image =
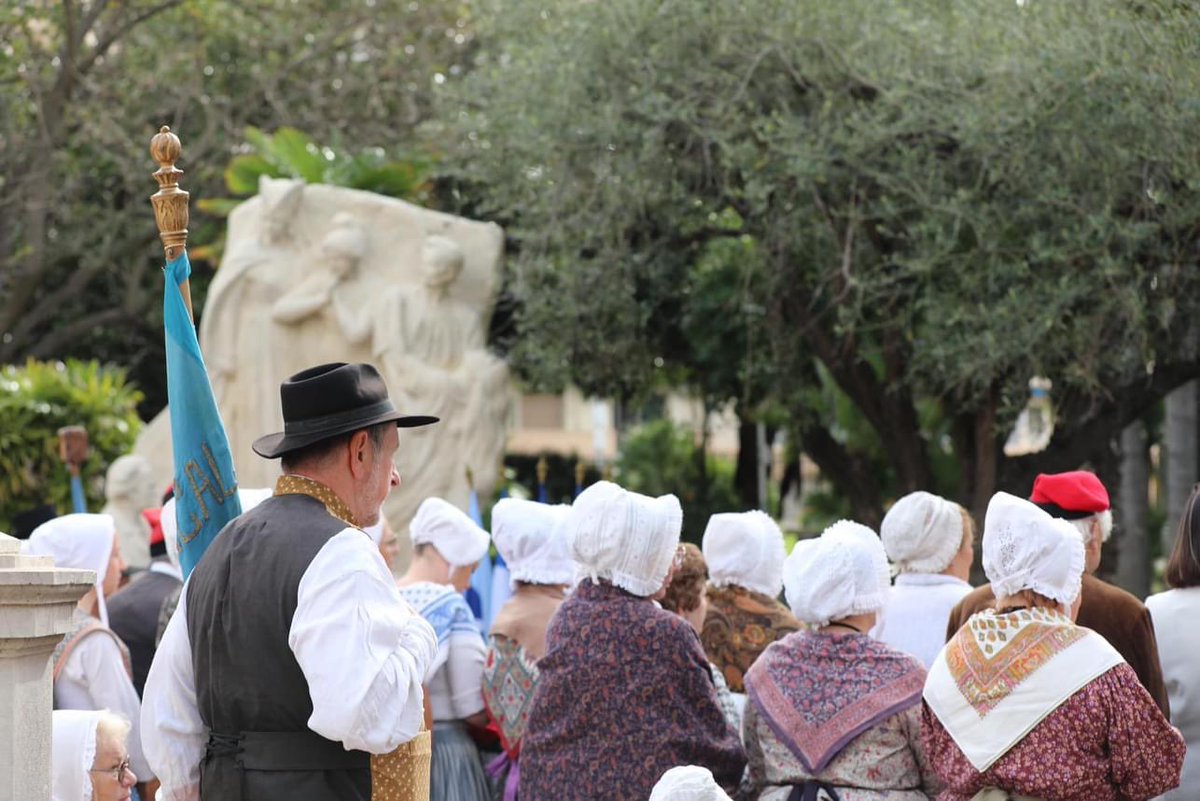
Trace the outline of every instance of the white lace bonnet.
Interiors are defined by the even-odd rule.
[[[466,514],[456,506],[440,498],[430,497],[422,502],[409,526],[410,537],[413,545],[431,544],[452,567],[465,567],[479,562],[488,552],[490,536]]]
[[[1083,541],[1079,531],[1068,522],[1054,517],[1030,502],[1001,491],[992,497],[986,512],[982,545],[982,560],[984,571],[997,598],[1011,596],[1026,588],[1069,607],[1078,598],[1085,561]]]
[[[599,481],[585,489],[573,503],[568,521],[569,552],[579,565],[581,577],[606,580],[632,594],[647,597],[657,592],[665,580],[678,545],[682,523],[682,508],[674,494],[653,498],[626,490],[611,482]]]
[[[820,625],[854,615],[880,611],[885,604],[889,581],[887,558],[880,540],[872,530],[858,523],[842,520],[833,524],[818,537],[799,541],[784,564],[784,581],[786,598],[794,615],[803,622]]]
[[[962,508],[957,504],[928,492],[920,491],[908,494],[896,501],[884,517],[880,532],[882,541],[888,556],[896,565],[899,573],[939,573],[947,568],[961,547],[964,534],[964,522]]]
[[[778,596],[783,587],[783,564],[787,554],[782,532],[773,519],[761,510],[742,513],[720,513],[710,517],[703,536],[702,549],[712,584],[718,587],[735,585],[773,597]]]
[[[546,585],[570,585],[574,579],[575,565],[568,548],[567,527],[571,506],[564,504],[554,505],[513,498],[505,498],[498,501],[492,509],[492,538],[501,557],[505,560],[514,586],[517,581]]]
[[[665,772],[651,792],[650,801],[729,801],[729,797],[719,786],[708,769],[697,766],[679,766]]]

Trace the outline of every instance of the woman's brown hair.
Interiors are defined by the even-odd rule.
[[[1164,576],[1166,582],[1171,588],[1181,589],[1200,585],[1200,484],[1196,484],[1186,503],[1178,524],[1176,538],[1166,568]]]
[[[661,603],[664,609],[680,614],[693,611],[699,606],[701,595],[708,578],[708,569],[701,550],[692,543],[684,543],[679,546],[680,556],[680,563]]]

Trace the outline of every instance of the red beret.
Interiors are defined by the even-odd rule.
[[[1108,491],[1095,474],[1085,471],[1071,471],[1057,474],[1039,474],[1034,482],[1030,501],[1055,517],[1070,520],[1083,518],[1111,509]]]

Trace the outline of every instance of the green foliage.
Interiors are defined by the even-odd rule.
[[[432,163],[424,156],[407,156],[399,159],[390,157],[384,149],[375,146],[356,153],[350,153],[343,149],[319,145],[309,136],[293,128],[284,127],[271,134],[266,134],[254,127],[246,129],[246,138],[252,152],[236,155],[225,170],[226,187],[235,195],[246,196],[257,194],[260,177],[301,179],[306,182],[342,186],[419,201],[424,199],[429,187],[427,178]]]
[[[674,494],[679,498],[683,511],[683,539],[700,544],[709,517],[715,513],[741,510],[733,483],[733,465],[726,460],[706,455],[690,430],[676,425],[668,420],[659,420],[647,424],[635,431],[622,443],[616,467],[616,480],[631,490],[652,496]]]
[[[318,145],[311,137],[293,128],[283,126],[272,135],[249,126],[244,133],[251,152],[235,155],[226,167],[224,175],[226,187],[237,198],[219,197],[202,199],[196,204],[200,210],[215,216],[226,216],[248,197],[257,194],[261,177],[299,179],[309,183],[347,187],[421,203],[427,202],[430,188],[428,178],[433,162],[425,156],[411,155],[399,159],[390,157],[383,148],[373,146],[355,154],[339,148]],[[191,250],[192,257],[215,263],[219,262],[223,251],[223,236],[215,242]]]
[[[639,0],[518,2],[490,0],[478,15],[481,49],[475,69],[445,87],[443,115],[430,134],[453,148],[445,169],[478,196],[480,213],[505,220],[518,248],[509,265],[518,312],[511,359],[532,382],[576,380],[589,393],[629,395],[653,391],[663,373],[686,376],[702,395],[783,407],[795,433],[842,493],[858,488],[877,517],[885,487],[938,489],[970,499],[1001,474],[1016,487],[1039,461],[1005,462],[995,446],[1023,402],[1031,374],[1052,376],[1061,425],[1041,465],[1062,470],[1096,457],[1134,413],[1198,370],[1200,167],[1193,135],[1200,123],[1200,16],[1169,0],[1062,3],[721,0],[701,4]],[[827,380],[851,409],[830,409]],[[847,436],[853,416],[864,437]]]
[[[413,127],[427,116],[434,82],[456,74],[473,41],[470,0],[344,2],[323,0],[290,3],[267,0],[128,0],[118,3],[0,3],[0,363],[75,357],[125,365],[147,397],[142,413],[153,414],[165,404],[161,310],[162,252],[147,197],[155,189],[146,144],[159,125],[168,124],[182,137],[182,187],[191,193],[190,245],[193,258],[193,297],[199,309],[212,270],[197,257],[224,232],[224,218],[200,211],[199,202],[228,194],[224,173],[230,159],[242,152],[246,127],[273,132],[287,125],[347,156],[363,184],[396,195],[423,182],[418,163],[415,176],[389,166],[412,140]],[[375,174],[373,148],[384,149]]]
[[[88,431],[90,454],[81,471],[89,508],[97,512],[104,504],[103,481],[108,466],[118,457],[130,451],[142,426],[135,411],[142,394],[126,382],[125,370],[93,362],[75,361],[46,363],[29,360],[22,366],[9,365],[0,370],[0,530],[9,529],[13,515],[48,501],[62,512],[71,510],[69,476],[59,456],[57,430],[63,426],[80,425]]]

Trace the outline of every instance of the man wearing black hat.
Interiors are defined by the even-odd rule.
[[[1085,564],[1077,623],[1100,634],[1114,647],[1134,670],[1142,684],[1165,715],[1169,717],[1169,703],[1158,655],[1156,637],[1151,616],[1143,603],[1131,594],[1094,576],[1100,563],[1102,546],[1111,534],[1112,516],[1108,492],[1096,475],[1086,471],[1071,471],[1057,474],[1040,474],[1035,478],[1030,501],[1055,517],[1070,521],[1079,530],[1085,546]],[[972,615],[991,605],[995,598],[988,583],[965,596],[951,612],[947,629],[947,642]]]
[[[280,386],[285,431],[260,438],[252,446],[264,458],[281,458],[283,471],[273,496],[225,526],[192,573],[150,670],[142,710],[147,755],[162,783],[162,798],[273,801],[366,801],[372,797],[371,754],[386,754],[402,746],[427,749],[421,683],[437,652],[431,627],[400,599],[390,572],[363,526],[376,524],[383,499],[400,482],[392,461],[399,444],[398,428],[428,425],[437,418],[403,415],[394,408],[378,370],[365,364],[329,364],[302,371]]]

